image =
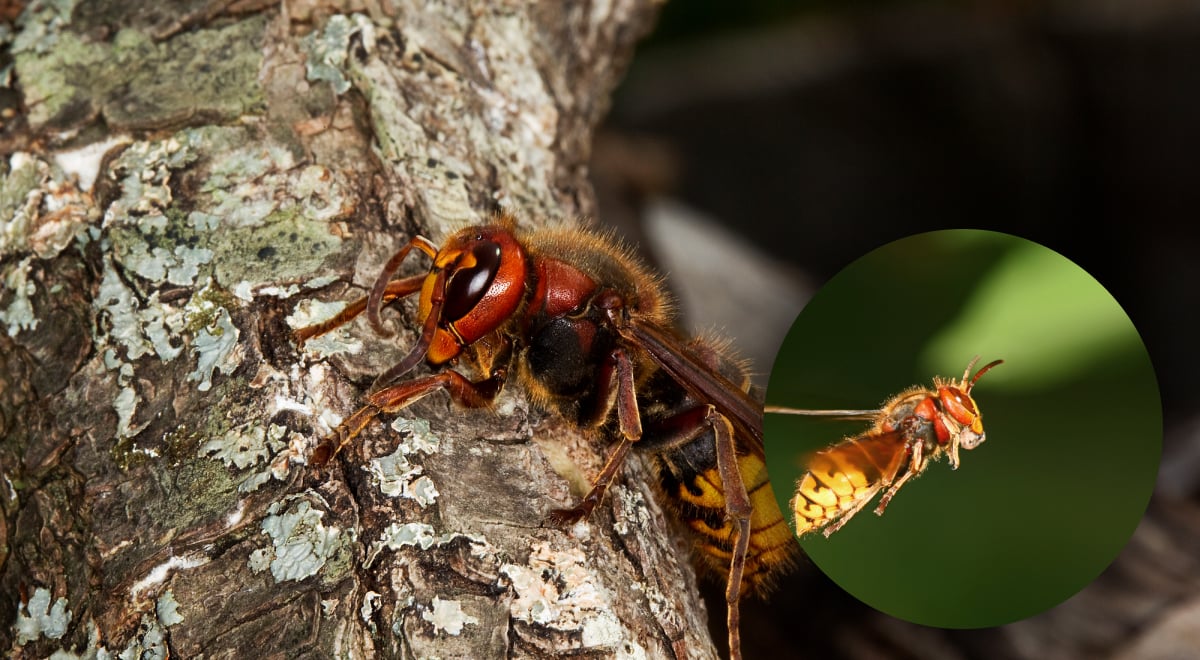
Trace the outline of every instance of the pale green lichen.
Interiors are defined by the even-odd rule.
[[[427,476],[421,476],[408,485],[402,495],[415,500],[423,507],[427,507],[435,502],[439,494],[433,481]]]
[[[459,601],[453,600],[443,600],[434,595],[429,609],[422,612],[422,618],[433,625],[435,633],[440,630],[450,635],[457,636],[461,633],[465,625],[477,625],[479,622],[478,618],[465,613]]]
[[[277,452],[284,448],[287,443],[283,439],[287,432],[286,427],[273,424],[266,428],[257,423],[252,422],[232,430],[221,437],[208,440],[200,446],[199,453],[203,456],[208,456],[221,461],[228,467],[234,467],[241,470],[256,466],[260,463],[265,463]]]
[[[371,474],[373,482],[380,488],[381,492],[390,497],[403,497],[416,500],[422,507],[428,506],[436,501],[438,493],[434,484],[427,476],[421,476],[424,468],[410,464],[403,449],[398,449],[391,454],[371,460],[363,469]]]
[[[176,245],[172,251],[159,246],[150,247],[146,242],[134,240],[118,243],[118,257],[122,264],[147,281],[156,282],[166,281],[176,285],[187,286],[194,284],[202,266],[212,261],[214,254],[212,250],[202,247],[191,247],[184,244]],[[162,234],[165,227],[153,233]],[[166,219],[160,215],[150,217]]]
[[[56,650],[49,656],[49,660],[111,660],[114,656],[100,643],[100,635],[98,626],[93,619],[87,618],[86,623],[88,635],[88,642],[86,647],[80,651],[61,649]]]
[[[372,590],[368,590],[364,595],[363,602],[360,611],[360,615],[364,622],[371,624],[371,618],[373,614],[380,606],[382,595]]]
[[[176,344],[189,325],[207,321],[196,333],[191,348],[197,362],[197,368],[189,374],[189,379],[200,382],[198,389],[205,391],[211,388],[213,372],[217,370],[229,375],[240,363],[240,357],[236,350],[239,333],[227,310],[213,303],[214,294],[207,287],[196,294],[182,309],[161,303],[155,291],[143,306],[118,274],[110,261],[106,261],[98,296],[92,301],[99,318],[108,330],[98,338],[98,344],[106,347],[102,354],[106,368],[117,371],[119,391],[113,403],[118,415],[118,437],[128,437],[139,432],[145,426],[135,427],[132,422],[138,403],[137,395],[132,385],[134,372],[131,362],[154,353],[164,362],[174,360],[183,350],[182,344]]]
[[[377,541],[373,542],[367,552],[365,566],[370,566],[384,549],[397,550],[407,547],[415,547],[426,550],[436,545],[443,545],[460,538],[468,540],[472,545],[472,555],[477,556],[484,556],[492,553],[492,549],[485,537],[460,533],[451,533],[436,535],[434,528],[428,524],[419,522],[399,523],[393,522],[384,529]]]
[[[397,450],[391,454],[373,459],[362,469],[370,474],[373,482],[380,490],[384,494],[390,497],[402,496],[413,478],[421,474],[424,470],[419,466],[413,466],[407,459],[403,452]]]
[[[138,403],[138,396],[131,386],[125,386],[120,388],[113,402],[113,407],[118,417],[117,438],[129,438],[144,428],[144,424],[135,428],[133,424],[133,419]]]
[[[221,218],[221,223],[228,227],[256,227],[264,224],[271,215],[280,211],[280,200],[272,193],[295,182],[297,176],[294,170],[296,163],[290,150],[276,143],[227,149],[218,161],[212,163],[208,176],[199,190],[201,194],[208,197],[205,204],[206,212]]]
[[[417,452],[428,454],[437,453],[440,447],[440,438],[432,432],[428,420],[419,419],[398,418],[391,424],[391,428],[400,433],[404,438],[398,446],[406,454]]]
[[[273,423],[266,428],[256,423],[250,423],[214,437],[202,443],[199,449],[199,455],[211,457],[222,462],[225,466],[242,470],[264,466],[244,478],[238,486],[238,491],[244,493],[253,492],[272,478],[284,478],[287,472],[278,472],[272,462],[272,458],[288,447],[287,428]]]
[[[236,305],[235,297],[217,286],[210,278],[204,286],[195,292],[183,308],[183,332],[194,334],[206,327],[212,327],[217,323],[221,312]]]
[[[117,178],[121,192],[105,212],[104,226],[111,227],[130,222],[136,224],[138,217],[156,213],[161,215],[174,201],[170,183],[173,172],[194,163],[201,155],[198,146],[208,144],[216,148],[218,139],[226,135],[226,131],[194,129],[181,132],[160,140],[135,142],[123,151],[110,165],[110,175]]]
[[[122,660],[166,660],[169,656],[169,651],[166,641],[166,632],[164,627],[155,616],[147,613],[142,616],[137,635],[132,638],[127,645],[116,657]]]
[[[373,28],[365,18],[360,16],[349,17],[340,14],[331,17],[326,23],[323,30],[312,32],[303,39],[301,44],[306,53],[306,74],[309,81],[328,81],[336,94],[340,95],[348,91],[351,85],[346,75],[345,67],[350,39],[355,33],[366,30],[365,38],[373,39]]]
[[[392,523],[383,531],[379,543],[388,549],[397,550],[406,546],[414,546],[426,550],[433,546],[437,541],[434,528],[429,524],[412,522],[413,523]]]
[[[75,241],[86,238],[90,223],[99,216],[91,198],[84,193],[62,166],[46,162],[34,155],[18,152],[8,158],[6,175],[0,181],[0,257],[31,251],[42,259],[52,259]],[[63,161],[76,167],[78,158],[63,157]],[[79,177],[94,176],[94,172],[82,172]]]
[[[275,502],[268,510],[268,514],[261,524],[262,532],[271,538],[272,546],[253,552],[249,564],[252,571],[261,572],[268,565],[276,581],[294,580],[299,581],[318,573],[335,554],[344,551],[349,535],[344,535],[338,527],[322,525],[323,512],[313,509],[308,501],[301,500],[284,512],[284,502]]]
[[[188,374],[188,380],[200,382],[197,389],[203,392],[211,389],[213,370],[219,370],[224,374],[232,373],[240,364],[241,358],[234,358],[240,334],[226,309],[221,308],[215,323],[200,330],[193,341],[192,349],[197,359],[197,369]]]
[[[63,636],[70,622],[72,614],[67,608],[68,602],[66,598],[59,598],[51,605],[51,594],[46,588],[37,587],[27,603],[18,606],[17,618],[14,626],[18,645],[20,646],[44,636],[50,639],[58,639]]]
[[[184,350],[180,337],[190,324],[207,321],[197,332],[192,344],[192,351],[197,360],[197,368],[188,375],[190,379],[200,381],[199,389],[205,391],[210,388],[213,372],[231,373],[241,361],[235,351],[239,332],[226,309],[215,304],[212,298],[219,297],[207,288],[201,290],[182,308],[160,303],[157,291],[143,305],[118,274],[110,261],[106,261],[98,296],[92,302],[102,326],[108,329],[98,339],[98,345],[105,347],[102,355],[106,367],[117,372],[117,383],[120,389],[114,401],[114,408],[118,415],[118,437],[128,437],[140,431],[145,425],[135,427],[132,422],[139,400],[132,384],[134,374],[132,361],[153,354],[165,362],[175,359]]]
[[[167,229],[168,221],[167,217],[161,213],[154,212],[143,215],[130,218],[142,234],[161,233]],[[162,278],[160,273],[159,278]]]
[[[187,217],[187,225],[198,232],[208,232],[216,229],[220,224],[221,219],[219,216],[198,211],[191,211]]]
[[[221,159],[211,163],[200,191],[210,193],[227,192],[229,197],[214,197],[216,214],[229,222],[229,212],[237,210],[224,205],[231,205],[240,200],[245,201],[260,198],[253,190],[264,182],[271,183],[266,177],[290,176],[286,173],[298,165],[293,153],[282,144],[269,142],[264,144],[252,142],[242,145],[230,143],[221,146],[227,148]],[[253,224],[254,220],[266,217],[266,213],[240,218],[235,217],[230,223],[236,225]]]
[[[236,287],[240,296],[275,281],[307,277],[338,249],[342,240],[328,233],[328,222],[350,208],[345,187],[330,170],[319,166],[297,167],[290,153],[279,144],[239,148],[235,144],[247,141],[240,130],[182,131],[168,140],[131,146],[113,167],[122,174],[122,195],[105,216],[119,262],[149,282],[169,281],[187,286],[210,270],[216,281],[227,288]],[[198,207],[180,218],[171,210],[170,176],[174,167],[189,164],[198,150],[222,154],[190,203]]]
[[[182,130],[164,139],[132,143],[113,161],[111,168],[122,192],[105,213],[104,227],[127,229],[113,241],[118,248],[123,241],[140,240],[148,244],[144,251],[151,252],[153,247],[173,248],[178,245],[215,248],[204,244],[218,227],[247,227],[261,224],[284,203],[295,203],[278,197],[277,192],[313,176],[307,169],[328,172],[316,164],[296,171],[295,159],[283,145],[252,140],[247,128],[231,126],[206,126]],[[179,218],[170,210],[173,202],[172,181],[176,172],[197,163],[204,156],[209,169],[196,194],[189,199],[190,211]],[[311,213],[316,217],[324,217],[329,203],[341,203],[342,187],[327,180],[325,188],[309,193],[319,199]]]
[[[20,29],[16,32],[12,45],[13,52],[29,52],[46,53],[52,51],[57,44],[57,34],[66,26],[70,24],[71,15],[79,0],[31,0],[16,22]]]
[[[4,289],[12,293],[12,299],[6,308],[0,310],[0,323],[7,325],[7,333],[9,337],[14,337],[23,330],[35,330],[40,322],[34,313],[31,298],[36,292],[36,286],[34,282],[29,276],[32,263],[32,257],[28,257],[8,270],[3,279]],[[4,291],[0,290],[0,297]]]
[[[155,210],[144,215],[132,216],[124,220],[111,222],[109,235],[112,240],[115,257],[121,265],[147,282],[160,283],[164,281],[181,286],[189,286],[195,283],[204,265],[210,263],[214,257],[213,250],[203,245],[208,242],[208,237],[192,228],[184,219],[172,219],[162,212]]]
[[[183,350],[182,345],[176,346],[173,340],[178,341],[177,336],[178,330],[182,325],[183,312],[160,303],[157,290],[148,298],[146,309],[141,311],[139,315],[142,324],[142,331],[161,360],[170,361],[177,357]]]
[[[132,422],[138,403],[130,363],[152,353],[165,363],[178,357],[189,343],[198,367],[188,375],[204,392],[211,388],[214,371],[230,374],[240,361],[235,350],[239,332],[224,304],[232,300],[209,281],[182,306],[161,303],[157,290],[148,295],[135,289],[143,282],[193,286],[210,265],[216,252],[205,244],[216,225],[211,217],[193,212],[184,217],[174,211],[171,182],[175,171],[192,164],[207,150],[241,143],[242,129],[206,128],[185,130],[162,140],[132,143],[114,162],[111,169],[120,186],[120,194],[106,212],[104,222],[106,232],[103,245],[111,249],[112,259],[106,259],[99,294],[93,304],[101,321],[97,344],[104,348],[105,366],[118,372],[118,437],[127,437],[140,431]]]
[[[44,70],[37,66],[23,70],[20,63],[24,61],[42,62],[66,56],[79,63],[96,64],[95,58],[72,36],[64,44],[59,35],[66,33],[64,29],[69,23],[76,0],[32,0],[17,19],[18,29],[12,40],[9,50],[15,60],[6,67],[5,76],[10,81],[14,72],[21,77],[23,90],[24,103],[30,110],[30,116],[46,117],[64,107],[68,82],[64,72],[48,68]],[[33,73],[40,75],[35,84],[25,83],[25,77]]]
[[[273,475],[271,470],[265,470],[253,473],[242,481],[238,486],[238,491],[242,493],[249,493],[255,491],[270,480]]]
[[[26,153],[16,152],[9,157],[7,176],[0,180],[0,218],[5,219],[0,224],[0,257],[28,249],[28,236],[37,217],[40,204],[40,189],[50,174],[48,164]]]
[[[230,292],[237,298],[245,302],[252,302],[254,297],[254,289],[250,282],[244,280],[233,286]]]
[[[171,204],[173,198],[170,189],[170,175],[174,170],[196,161],[199,155],[191,141],[186,139],[189,133],[177,134],[165,139],[133,143],[109,166],[109,175],[118,179],[122,192],[104,212],[104,227],[133,218],[155,212],[159,214]]]
[[[252,573],[258,574],[268,569],[274,559],[272,551],[268,548],[260,548],[251,552],[248,558],[247,566]]]
[[[169,627],[175,625],[184,621],[184,617],[178,612],[179,604],[175,599],[172,590],[168,589],[156,600],[156,612],[158,621],[165,627]]]
[[[433,504],[439,495],[433,480],[423,474],[423,468],[412,464],[408,457],[416,452],[431,453],[438,451],[439,443],[437,436],[433,435],[426,420],[409,420],[401,418],[392,423],[392,428],[401,433],[405,437],[393,453],[371,460],[369,464],[363,467],[372,477],[372,482],[388,497],[403,497],[416,500],[423,508]]]
[[[124,349],[124,360],[135,360],[153,351],[153,346],[142,330],[143,321],[139,312],[140,305],[134,295],[117,273],[110,262],[106,260],[104,271],[98,294],[93,301],[93,306],[100,319],[108,323],[107,339],[109,344]],[[115,360],[115,354],[111,354],[115,361],[107,363],[110,369],[118,367],[120,363]]]

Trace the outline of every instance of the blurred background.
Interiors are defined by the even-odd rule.
[[[748,603],[743,614],[746,657],[877,658],[1191,658],[1200,629],[1200,359],[1194,340],[1200,303],[1200,233],[1196,221],[1200,193],[1200,5],[1180,0],[1105,0],[922,2],[797,1],[730,4],[695,0],[666,3],[657,32],[641,47],[595,146],[593,166],[603,222],[619,225],[667,275],[691,324],[724,332],[754,361],[762,385],[789,326],[812,292],[857,258],[895,239],[934,229],[973,228],[1007,232],[1045,245],[1087,270],[1118,301],[1140,333],[1157,374],[1163,405],[1164,455],[1148,513],[1117,560],[1080,594],[1047,612],[1010,625],[974,630],[945,630],[909,624],[866,607],[805,564],[765,604]],[[940,271],[938,285],[910,292],[912,313],[984,266],[931,253],[924,267]],[[915,381],[910,378],[874,390],[873,401]],[[719,587],[714,587],[710,612],[722,612]]]

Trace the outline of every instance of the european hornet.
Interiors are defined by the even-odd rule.
[[[490,223],[457,231],[439,248],[424,238],[414,237],[389,260],[366,297],[352,303],[330,320],[294,332],[298,344],[341,326],[365,311],[373,330],[387,336],[379,317],[383,305],[419,292],[418,315],[422,328],[419,340],[400,362],[377,378],[363,407],[349,417],[314,450],[311,461],[318,465],[329,460],[379,414],[395,412],[436,391],[445,390],[453,401],[465,407],[488,407],[509,378],[515,377],[537,403],[580,427],[596,431],[616,445],[588,492],[574,508],[552,511],[550,521],[561,526],[586,518],[601,500],[633,446],[651,453],[666,495],[695,534],[702,564],[728,571],[725,592],[731,657],[740,658],[739,601],[744,592],[760,590],[791,563],[797,548],[768,483],[762,439],[762,405],[750,397],[746,366],[729,356],[721,342],[685,337],[675,328],[673,313],[660,279],[608,237],[576,229],[521,231],[512,217],[503,214]],[[394,280],[402,263],[415,250],[428,256],[433,264],[426,274]],[[404,378],[422,360],[435,369],[434,374]],[[468,365],[479,379],[462,375],[454,365]]]
[[[934,389],[917,385],[890,399],[878,410],[816,411],[767,406],[766,412],[793,414],[830,416],[846,419],[873,419],[874,425],[863,434],[849,438],[814,454],[807,460],[805,472],[796,483],[795,495],[791,502],[798,537],[818,530],[828,537],[837,531],[882,491],[883,495],[874,513],[882,515],[891,499],[908,480],[922,473],[931,462],[946,454],[953,470],[959,467],[959,449],[972,450],[985,440],[981,411],[970,393],[982,374],[1004,361],[996,360],[979,369],[969,380],[971,370],[978,360],[978,356],[968,364],[960,381],[934,378]]]

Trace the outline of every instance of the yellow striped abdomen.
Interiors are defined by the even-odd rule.
[[[681,518],[695,534],[700,563],[717,573],[724,574],[728,571],[736,529],[725,516],[725,489],[720,479],[714,454],[690,446],[660,455],[664,489],[678,509]],[[759,593],[768,592],[775,576],[793,566],[798,546],[779,508],[769,481],[765,465],[759,457],[752,455],[738,456],[739,468],[752,505],[750,542],[743,574],[743,586]],[[712,457],[711,463],[704,459],[706,454]]]
[[[893,480],[906,458],[906,448],[902,437],[897,433],[886,433],[860,438],[850,438],[828,449],[816,453],[808,460],[807,470],[796,483],[796,491],[791,503],[798,535],[820,530],[844,517],[852,516]]]

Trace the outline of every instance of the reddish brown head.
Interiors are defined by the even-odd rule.
[[[995,366],[1001,364],[1004,360],[996,360],[984,366],[968,381],[971,369],[978,360],[978,356],[968,364],[961,381],[938,385],[938,397],[943,411],[963,428],[956,436],[951,449],[951,463],[957,466],[957,450],[959,446],[969,450],[975,448],[985,440],[982,416],[976,403],[970,395],[972,389],[981,376]]]
[[[443,244],[434,258],[434,264],[422,287],[419,305],[420,319],[428,325],[430,314],[437,313],[436,327],[426,358],[432,364],[441,364],[458,355],[464,348],[499,328],[516,313],[524,296],[527,274],[527,254],[515,237],[511,224],[502,222],[467,228],[456,233]]]

